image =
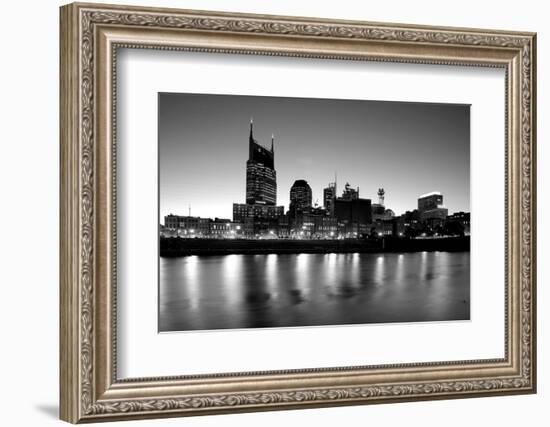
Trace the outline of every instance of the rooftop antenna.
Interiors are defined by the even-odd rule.
[[[190,218],[191,214],[191,206],[189,203],[188,208],[188,215]]]

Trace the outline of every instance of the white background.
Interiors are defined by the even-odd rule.
[[[118,56],[117,128],[118,156],[118,235],[117,286],[119,323],[118,374],[120,378],[166,376],[223,372],[256,371],[459,360],[504,358],[504,178],[504,70],[493,68],[455,67],[351,61],[333,61],[297,58],[218,55],[199,53],[125,49]],[[475,216],[472,224],[471,321],[295,328],[279,328],[157,334],[157,174],[157,92],[225,93],[306,97],[467,104],[471,104],[471,205]],[[205,349],[223,348],[223,358],[205,358]],[[491,174],[487,173],[486,159],[491,159]],[[501,257],[494,256],[495,248],[500,248]]]
[[[2,424],[36,426],[60,424],[57,418],[58,386],[58,191],[58,6],[62,3],[55,1],[28,1],[3,4],[1,89],[0,168],[3,207],[0,211],[1,285],[5,291],[1,298],[0,321],[2,332],[2,351],[0,355],[0,380],[2,408]],[[251,426],[308,425],[397,425],[404,422],[414,426],[474,426],[486,424],[505,426],[520,425],[547,426],[550,378],[547,370],[550,350],[550,338],[545,335],[550,319],[546,305],[550,299],[545,287],[550,271],[544,262],[550,253],[550,247],[543,237],[548,235],[548,224],[550,195],[545,191],[550,175],[549,168],[543,166],[550,161],[550,153],[544,142],[548,137],[548,128],[541,118],[539,122],[538,227],[540,261],[538,282],[539,318],[538,323],[539,391],[537,395],[515,396],[371,406],[259,413],[152,421],[129,422],[123,425]],[[546,75],[550,73],[548,30],[543,2],[474,1],[450,2],[425,1],[359,2],[351,0],[332,2],[281,0],[265,2],[232,0],[142,1],[134,0],[135,4],[351,19],[538,31],[539,118],[548,117],[550,113]]]

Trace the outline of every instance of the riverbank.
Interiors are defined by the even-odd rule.
[[[276,253],[280,254],[305,253],[358,253],[434,251],[461,252],[470,250],[470,236],[458,237],[431,238],[415,239],[386,237],[378,239],[315,240],[274,239],[270,240],[224,239],[194,239],[175,237],[160,239],[160,257],[176,257],[194,255],[260,254]]]

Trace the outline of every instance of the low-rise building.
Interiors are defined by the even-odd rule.
[[[263,220],[276,220],[284,214],[284,207],[280,206],[261,204],[247,204],[233,203],[233,222],[243,222],[247,218],[255,218]]]

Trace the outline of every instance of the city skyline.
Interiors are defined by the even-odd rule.
[[[386,206],[398,215],[415,209],[419,195],[434,191],[444,192],[449,213],[469,210],[469,106],[461,105],[339,100],[161,93],[159,97],[159,111],[160,217],[170,214],[231,218],[232,203],[245,203],[245,177],[242,172],[248,156],[249,122],[254,117],[254,135],[260,145],[268,150],[273,143],[277,175],[277,205],[283,205],[288,211],[290,189],[295,180],[305,179],[312,188],[313,204],[323,205],[323,189],[338,176],[337,196],[341,194],[346,183],[359,188],[361,197],[377,202],[377,190],[382,187],[386,190]]]

